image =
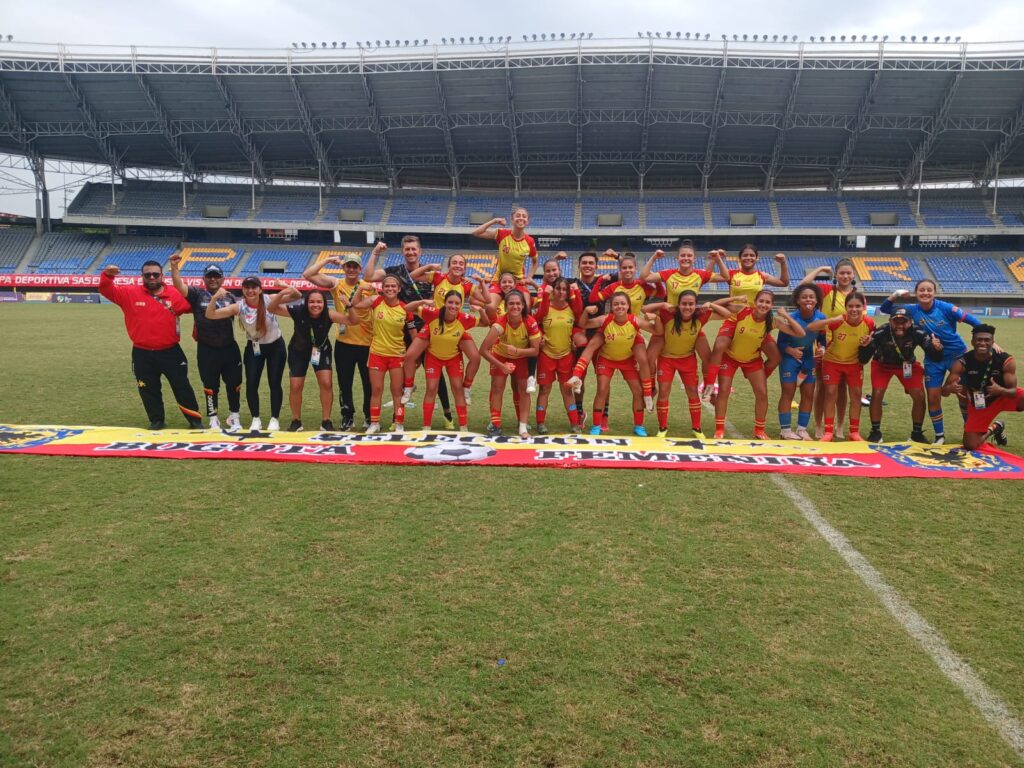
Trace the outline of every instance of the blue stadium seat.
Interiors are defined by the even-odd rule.
[[[425,194],[410,195],[402,194],[394,196],[388,223],[393,225],[414,226],[444,226],[447,218],[448,207],[451,200],[450,195]]]
[[[996,260],[990,257],[972,254],[968,257],[954,255],[930,257],[925,259],[939,283],[940,290],[944,293],[998,294],[1019,294],[1019,286],[1009,282]]]
[[[678,195],[646,194],[644,200],[644,205],[646,213],[646,227],[654,229],[703,229],[705,225],[704,214],[704,199],[698,195]]]
[[[112,242],[110,249],[99,266],[102,268],[112,264],[118,266],[124,273],[137,274],[145,262],[151,260],[156,261],[165,266],[171,254],[176,250],[177,244],[172,241],[141,237],[121,237]]]
[[[29,248],[35,234],[33,229],[0,229],[0,274],[13,273]]]
[[[838,208],[837,201],[829,196],[785,195],[779,194],[775,200],[780,222],[783,227],[804,228],[843,228],[844,224]]]
[[[255,275],[273,277],[300,277],[302,273],[318,251],[311,248],[276,248],[259,246],[254,248],[246,264],[245,275]],[[283,261],[287,263],[283,273],[266,273],[262,271],[262,264],[266,261]]]
[[[870,213],[896,213],[899,227],[915,227],[916,223],[909,202],[904,198],[900,198],[880,196],[872,197],[849,195],[844,198],[848,214],[852,225],[859,228],[870,226]]]
[[[70,232],[45,234],[29,270],[39,274],[79,274],[87,272],[107,242],[106,237]]]
[[[737,230],[768,228],[773,226],[769,201],[766,196],[746,195],[711,195],[710,202],[714,227],[719,228],[730,228],[730,214],[743,213],[753,213],[756,217],[756,224],[752,227],[733,227]]]
[[[636,194],[628,195],[610,195],[591,195],[585,196],[581,199],[582,225],[585,228],[597,227],[597,215],[602,214],[622,214],[622,228],[639,228],[639,199]],[[609,230],[614,231],[615,227],[608,227]]]

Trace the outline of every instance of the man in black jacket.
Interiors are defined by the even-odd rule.
[[[882,442],[881,426],[883,399],[891,378],[896,376],[912,400],[912,431],[910,437],[911,441],[929,443],[922,430],[926,409],[926,401],[922,365],[915,358],[915,349],[920,346],[928,359],[940,361],[942,357],[942,346],[936,337],[927,334],[913,325],[905,307],[897,307],[892,313],[888,324],[877,329],[872,333],[868,344],[859,350],[860,363],[871,361],[871,375],[872,393],[870,409],[871,430],[867,438],[868,442]]]

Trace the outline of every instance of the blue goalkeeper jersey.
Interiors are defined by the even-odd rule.
[[[928,334],[936,336],[942,344],[944,357],[958,357],[966,352],[967,346],[957,331],[956,326],[957,322],[963,322],[973,327],[981,324],[979,320],[953,304],[936,299],[930,310],[926,311],[917,304],[909,304],[905,306],[915,326]],[[890,314],[895,305],[887,298],[880,306],[878,311],[885,314]]]

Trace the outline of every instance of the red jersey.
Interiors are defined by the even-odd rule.
[[[160,350],[172,347],[180,341],[178,317],[191,311],[191,305],[177,290],[165,286],[164,291],[156,297],[141,285],[116,285],[113,278],[101,272],[99,287],[100,294],[120,307],[123,313],[127,332],[134,346],[149,351]]]
[[[496,240],[498,252],[498,261],[494,277],[496,282],[502,272],[508,272],[512,274],[520,281],[524,280],[524,268],[527,257],[537,258],[536,246],[532,236],[525,234],[518,241],[513,235],[511,229],[497,229]]]
[[[646,299],[654,295],[657,291],[657,287],[649,283],[634,281],[628,285],[620,280],[603,286],[597,291],[591,293],[590,303],[598,303],[609,299],[617,292],[626,293],[630,299],[630,314],[639,315]]]

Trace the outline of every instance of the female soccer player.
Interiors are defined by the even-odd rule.
[[[613,282],[601,285],[599,289],[590,293],[589,303],[599,305],[618,292],[626,294],[630,301],[629,313],[635,316],[640,316],[645,300],[656,294],[657,287],[649,283],[636,280],[636,261],[632,254],[626,253],[619,260],[619,279]]]
[[[433,299],[434,305],[438,308],[445,306],[445,297],[451,290],[458,293],[466,300],[473,291],[474,283],[466,275],[466,260],[464,255],[454,254],[449,258],[448,267],[448,272],[442,273],[438,264],[426,264],[412,270],[408,275],[415,283],[425,278],[434,286]]]
[[[751,386],[754,396],[754,439],[768,439],[765,429],[768,404],[767,393],[767,375],[762,357],[762,348],[772,329],[777,327],[792,336],[801,337],[805,334],[804,328],[796,322],[781,308],[773,312],[774,297],[771,291],[761,290],[756,294],[753,307],[744,308],[736,317],[725,322],[719,332],[718,340],[727,339],[729,343],[724,350],[718,381],[718,395],[715,401],[715,439],[723,439],[729,399],[733,380],[737,369],[742,369]]]
[[[529,408],[529,396],[526,392],[526,381],[528,374],[527,359],[538,355],[541,343],[541,332],[534,318],[528,314],[525,297],[517,290],[513,290],[504,297],[506,313],[494,321],[480,348],[480,355],[490,363],[491,384],[490,393],[490,423],[486,434],[491,437],[501,436],[501,420],[502,398],[506,381],[511,375],[520,437],[526,438],[530,437],[527,423]]]
[[[863,364],[859,359],[860,348],[869,345],[874,327],[873,321],[866,315],[866,299],[863,293],[855,291],[846,296],[845,313],[837,318],[815,320],[807,325],[809,332],[831,331],[831,337],[827,344],[822,365],[822,383],[825,389],[824,433],[821,439],[826,442],[834,441],[835,409],[839,389],[845,381],[849,397],[849,439],[853,441],[864,441],[859,431],[863,382]]]
[[[817,360],[815,352],[819,337],[818,333],[806,333],[800,338],[781,331],[776,342],[782,354],[779,370],[781,393],[778,405],[778,417],[781,429],[780,437],[784,439],[812,440],[808,427],[815,398],[816,368]],[[790,318],[806,330],[809,323],[827,318],[819,309],[822,296],[821,288],[814,283],[804,282],[793,291],[793,303],[798,312]],[[798,414],[798,428],[795,433],[792,429],[792,404],[798,386],[800,390],[800,402]]]
[[[733,296],[697,306],[697,292],[687,289],[678,294],[676,306],[666,302],[650,304],[645,308],[651,312],[657,312],[654,333],[651,338],[652,344],[657,338],[662,341],[662,348],[657,363],[657,415],[659,426],[658,437],[667,437],[671,385],[674,375],[678,374],[687,397],[693,435],[698,438],[704,439],[701,427],[701,405],[698,388],[697,349],[703,336],[703,328],[714,315],[727,319],[732,312],[727,305],[737,301]]]
[[[595,366],[598,378],[598,386],[593,405],[594,424],[589,432],[594,435],[601,434],[603,425],[597,422],[608,400],[611,379],[615,371],[620,371],[632,394],[632,407],[634,419],[633,433],[644,438],[647,434],[644,423],[644,410],[653,411],[653,383],[641,330],[654,331],[654,324],[642,316],[638,317],[630,313],[631,298],[626,292],[618,291],[611,298],[611,314],[589,319],[584,326],[598,328],[599,332],[590,340],[574,367],[573,376],[568,382],[575,389],[580,386],[590,361],[596,355]]]
[[[935,433],[935,445],[944,443],[944,425],[941,401],[941,389],[946,372],[952,368],[953,363],[968,350],[956,329],[957,322],[963,322],[974,328],[981,324],[978,319],[950,303],[936,299],[936,283],[929,279],[922,279],[915,285],[917,303],[906,305],[915,326],[936,337],[943,347],[943,358],[941,362],[934,362],[926,359],[924,365],[926,390],[929,412]],[[889,314],[896,300],[910,294],[906,290],[893,292],[879,307],[879,312]]]
[[[512,210],[511,218],[512,224],[510,229],[506,229],[506,220],[502,218],[494,218],[476,228],[471,234],[477,237],[496,241],[498,256],[494,281],[504,272],[509,272],[515,277],[518,291],[528,295],[527,277],[532,277],[537,257],[537,252],[534,239],[525,232],[530,220],[528,212],[524,207],[517,207]],[[496,281],[490,285],[490,303],[495,310],[502,296]],[[500,228],[491,230],[496,225]],[[530,266],[526,267],[528,261]]]
[[[404,356],[406,351],[404,336],[406,324],[412,322],[412,313],[424,305],[433,303],[432,299],[417,300],[407,304],[398,300],[402,284],[395,275],[387,275],[381,282],[381,296],[366,296],[348,304],[348,323],[358,322],[359,310],[371,309],[372,332],[368,363],[371,385],[370,422],[365,434],[374,434],[380,432],[380,415],[385,376],[390,377],[390,387],[394,409],[394,432],[404,432],[404,407],[401,401],[402,396]]]
[[[579,415],[572,388],[568,383],[574,363],[573,334],[579,330],[583,316],[583,304],[578,289],[562,277],[556,277],[551,285],[546,284],[541,287],[538,307],[534,316],[541,328],[543,336],[542,346],[538,355],[537,380],[539,387],[535,414],[538,434],[549,434],[546,423],[547,407],[551,390],[557,379],[572,431],[578,434],[581,430],[579,424]]]
[[[330,331],[333,323],[344,323],[347,315],[327,308],[325,293],[318,290],[307,292],[301,304],[291,304],[303,296],[295,286],[288,286],[272,297],[266,309],[275,315],[293,318],[294,330],[287,349],[290,376],[289,403],[292,419],[287,431],[292,432],[302,431],[303,427],[301,419],[302,399],[307,370],[311,364],[318,383],[322,414],[321,431],[333,431],[334,427],[330,419],[333,400],[332,365]]]
[[[217,301],[228,292],[222,285],[206,308],[206,319],[215,320],[237,316],[247,340],[243,356],[243,363],[245,370],[247,405],[253,418],[250,427],[250,432],[261,432],[259,384],[266,366],[271,405],[271,418],[266,428],[271,432],[280,430],[279,418],[283,399],[282,382],[286,360],[285,346],[277,319],[268,309],[270,299],[264,294],[261,279],[251,276],[244,279],[242,285],[243,301],[221,308],[216,307]]]

